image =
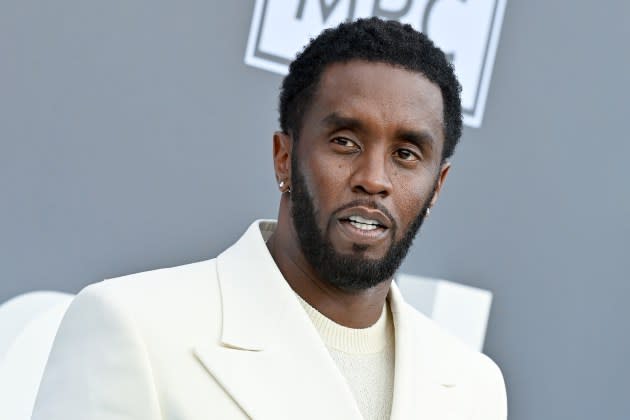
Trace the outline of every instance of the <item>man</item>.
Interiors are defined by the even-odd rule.
[[[281,130],[273,136],[273,160],[281,195],[278,222],[256,221],[238,242],[213,260],[109,280],[88,287],[77,296],[59,329],[34,411],[34,420],[169,419],[444,419],[497,420],[506,418],[505,390],[500,370],[486,357],[466,348],[404,302],[392,279],[422,222],[435,203],[451,166],[448,161],[461,134],[461,109],[457,79],[443,53],[423,35],[406,26],[373,18],[340,25],[321,34],[297,57],[283,83],[280,101]]]

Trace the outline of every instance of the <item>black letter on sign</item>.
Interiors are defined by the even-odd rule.
[[[322,19],[324,23],[326,22],[333,11],[337,6],[340,0],[334,0],[331,5],[327,5],[325,0],[319,0],[320,9],[322,14]],[[350,21],[353,20],[355,12],[356,0],[349,0],[350,3],[346,21]],[[306,0],[300,0],[296,14],[296,19],[302,19],[306,2]]]
[[[387,10],[383,9],[380,4],[381,2],[380,0],[376,0],[373,7],[372,15],[375,16],[394,20],[398,20],[402,17],[406,15],[409,11],[412,5],[412,0],[407,0],[405,4],[402,8],[397,11]]]

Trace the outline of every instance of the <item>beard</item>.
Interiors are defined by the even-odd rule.
[[[378,259],[366,258],[361,253],[368,248],[357,244],[353,244],[354,254],[343,254],[336,251],[325,233],[318,228],[317,221],[317,212],[303,175],[300,170],[294,154],[291,163],[292,168],[291,183],[291,214],[301,250],[307,261],[318,274],[322,280],[339,289],[350,292],[368,289],[392,277],[404,259],[415,237],[423,222],[433,194],[424,202],[419,213],[404,233],[401,239],[392,243],[384,256]],[[352,206],[361,205],[379,210],[388,215],[390,214],[383,206],[372,200],[363,199],[349,203],[340,208],[336,212]],[[396,237],[397,227],[395,221],[392,226],[392,238]],[[434,194],[437,183],[436,177],[433,189]]]

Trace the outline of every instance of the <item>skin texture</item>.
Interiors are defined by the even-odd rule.
[[[278,183],[283,182],[277,229],[268,242],[270,252],[283,275],[294,291],[324,315],[342,325],[354,328],[365,328],[375,323],[381,313],[392,279],[388,278],[372,287],[356,290],[347,290],[334,286],[311,265],[303,253],[292,219],[290,194],[287,190],[291,185],[291,159],[294,154],[306,187],[313,200],[317,227],[337,253],[372,260],[383,258],[394,242],[401,240],[417,218],[424,205],[434,206],[451,165],[441,159],[444,141],[442,97],[438,86],[430,82],[421,74],[387,64],[354,60],[349,62],[332,64],[323,73],[313,101],[304,115],[298,142],[289,134],[275,132],[273,140],[274,166]],[[382,220],[382,227],[367,234],[354,228],[346,219],[351,214],[359,214]],[[378,212],[368,205],[357,204],[371,202],[383,211]]]

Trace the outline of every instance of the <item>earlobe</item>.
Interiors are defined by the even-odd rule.
[[[292,141],[290,135],[280,131],[276,131],[273,136],[273,158],[276,180],[278,183],[282,181],[286,182],[291,179],[291,163]]]

